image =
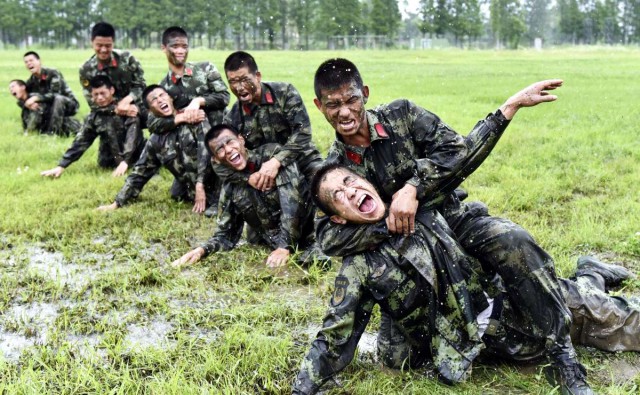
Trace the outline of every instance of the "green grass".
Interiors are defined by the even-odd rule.
[[[0,97],[0,189],[4,200],[0,208],[0,340],[25,345],[5,360],[0,355],[0,393],[286,394],[314,331],[321,322],[334,274],[292,267],[276,273],[263,267],[267,251],[246,246],[210,257],[199,266],[182,271],[171,270],[169,263],[213,234],[214,221],[192,214],[189,205],[173,203],[168,192],[172,177],[166,172],[150,181],[137,201],[109,215],[97,212],[93,208],[112,201],[123,182],[97,167],[95,146],[57,180],[42,179],[38,172],[55,166],[72,139],[21,134],[18,108],[6,89]],[[465,184],[471,198],[486,202],[494,215],[505,216],[523,225],[555,259],[559,272],[572,275],[578,255],[595,254],[640,272],[640,205],[638,187],[640,181],[637,91],[640,50],[629,48],[580,48],[535,52],[451,51],[255,52],[265,80],[291,81],[301,92],[311,114],[315,142],[325,153],[334,135],[313,104],[312,78],[318,64],[330,56],[345,56],[355,61],[371,88],[370,107],[397,98],[410,98],[435,113],[463,135],[514,92],[538,79],[564,78],[558,102],[520,111],[488,161]],[[469,382],[452,388],[441,385],[423,372],[394,372],[382,369],[368,357],[354,362],[339,379],[343,387],[328,392],[361,394],[520,393],[552,393],[537,367],[477,365]],[[636,394],[640,376],[632,367],[640,365],[636,354],[610,354],[579,348],[580,357],[590,371],[590,382],[602,394]],[[86,51],[40,51],[44,66],[60,68],[81,102],[81,116],[88,112],[77,77],[78,66],[91,54]],[[133,51],[144,67],[148,84],[159,81],[166,71],[166,60],[159,50]],[[0,84],[6,88],[10,79],[26,77],[21,51],[4,51],[0,63]],[[191,60],[210,60],[220,68],[228,53],[192,50]],[[640,281],[627,282],[625,291],[639,293]]]

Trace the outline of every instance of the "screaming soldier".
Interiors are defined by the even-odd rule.
[[[189,50],[189,44],[187,32],[178,26],[173,26],[166,29],[162,35],[162,50],[168,59],[169,71],[159,84],[172,97],[175,108],[185,116],[180,118],[183,123],[197,124],[203,121],[199,115],[204,111],[210,125],[216,125],[222,122],[224,111],[229,102],[230,95],[220,73],[214,64],[207,61],[199,62],[187,62]],[[162,134],[175,128],[177,124],[175,117],[156,117],[150,113],[148,123],[150,133]],[[218,177],[212,178],[215,201],[210,203],[211,212],[206,212],[207,215],[212,216],[217,207],[217,203],[220,187]],[[178,191],[185,188],[175,179],[172,188]]]
[[[372,184],[342,165],[329,163],[318,170],[311,187],[311,193],[318,208],[339,226],[362,224],[384,234],[386,239],[367,251],[345,257],[337,276],[330,307],[323,321],[323,325],[303,362],[293,389],[293,394],[314,394],[328,380],[347,366],[353,358],[360,337],[364,332],[375,304],[379,304],[383,314],[378,337],[378,353],[383,364],[396,369],[421,367],[431,362],[440,378],[447,384],[454,384],[467,378],[475,357],[500,358],[511,361],[535,361],[546,354],[545,339],[537,337],[522,318],[522,311],[501,284],[482,275],[477,261],[465,254],[443,216],[437,210],[420,208],[417,213],[414,232],[408,236],[388,234],[389,217],[385,219],[387,207]],[[580,257],[576,281],[560,279],[560,288],[572,315],[571,335],[575,342],[607,351],[640,351],[640,298],[609,297],[606,291],[632,276],[624,267],[602,263],[590,257]],[[544,368],[552,384],[557,380],[554,369]],[[578,364],[576,375],[584,375],[584,369]],[[567,387],[563,385],[562,393],[575,393]]]
[[[582,365],[578,362],[569,334],[571,315],[562,297],[552,258],[540,247],[526,230],[509,220],[490,216],[485,204],[478,202],[466,203],[461,201],[467,194],[455,188],[476,168],[467,164],[471,161],[480,163],[491,151],[518,110],[558,99],[546,91],[562,86],[562,80],[551,80],[538,82],[513,95],[496,111],[480,121],[466,137],[459,135],[434,114],[407,100],[397,100],[370,110],[364,110],[370,90],[363,82],[357,67],[347,59],[331,59],[321,64],[316,73],[314,83],[316,106],[336,131],[336,138],[328,153],[327,161],[340,163],[352,169],[374,185],[385,202],[389,202],[389,232],[408,235],[414,231],[415,217],[418,207],[435,208],[444,216],[456,239],[465,251],[480,262],[485,272],[500,274],[514,303],[522,308],[524,324],[533,328],[533,333],[545,341],[546,353],[559,376],[561,388],[574,394],[591,394]],[[355,225],[338,227],[325,215],[316,219],[316,237],[325,253],[347,255],[363,251],[377,243],[376,237],[360,237],[368,228]]]
[[[171,195],[174,200],[194,202],[193,212],[200,213],[204,212],[208,203],[213,201],[213,192],[210,181],[213,176],[213,171],[209,163],[209,156],[204,145],[204,136],[203,125],[206,121],[196,124],[178,122],[174,129],[163,134],[152,134],[146,144],[141,155],[112,204],[100,206],[98,210],[105,211],[114,210],[124,205],[132,198],[137,197],[149,180],[163,167],[167,168],[171,173],[185,188],[179,191],[171,190]],[[173,117],[178,121],[186,115],[177,112],[173,106],[172,100],[164,88],[158,85],[149,85],[143,92],[142,96],[150,110],[156,117]],[[205,119],[201,109],[200,118]]]
[[[314,248],[312,203],[308,191],[308,184],[299,171],[297,166],[294,162],[281,168],[276,177],[276,186],[264,192],[253,188],[247,184],[223,183],[217,229],[213,237],[201,246],[187,253],[173,263],[174,267],[194,263],[214,252],[230,250],[235,247],[241,236],[245,220],[257,235],[253,242],[265,245],[272,249],[266,261],[268,267],[278,267],[286,264],[292,252],[305,249],[298,259],[303,264],[311,263],[313,259],[327,261],[328,257],[322,255]],[[231,171],[244,173],[246,177],[257,171],[263,163],[271,158],[273,154],[280,146],[276,144],[264,144],[253,150],[248,150],[245,146],[245,140],[233,126],[222,124],[213,127],[205,137],[205,143],[215,163],[226,167]]]

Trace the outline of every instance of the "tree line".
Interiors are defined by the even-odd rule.
[[[0,40],[4,46],[89,47],[89,30],[96,21],[107,21],[118,27],[118,46],[140,48],[158,46],[160,32],[166,27],[179,24],[191,34],[192,45],[229,49],[318,49],[354,46],[397,47],[403,39],[442,39],[459,46],[484,44],[499,47],[516,48],[525,40],[530,42],[537,37],[550,44],[630,44],[640,42],[640,0],[420,0],[420,9],[403,20],[398,6],[406,6],[406,0],[194,0],[179,3],[167,0],[0,0]]]

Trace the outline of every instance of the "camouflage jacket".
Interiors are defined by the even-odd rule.
[[[312,213],[307,184],[304,178],[300,174],[296,163],[292,163],[286,167],[281,168],[276,178],[276,187],[266,192],[259,191],[246,184],[237,184],[229,182],[223,184],[219,204],[220,210],[217,229],[213,237],[202,246],[205,250],[206,255],[219,250],[228,250],[233,248],[240,239],[245,221],[267,242],[272,249],[281,248],[286,248],[293,251],[300,242],[312,231],[312,227],[304,226],[312,223]],[[254,150],[248,150],[248,163],[244,173],[249,174],[258,170],[263,162],[270,159],[275,151],[281,148],[276,144],[266,144]]]
[[[202,62],[194,63],[188,62],[185,66],[185,72],[182,78],[178,78],[170,71],[159,84],[164,88],[173,99],[174,107],[179,110],[185,108],[195,97],[203,97],[205,101],[204,110],[211,126],[216,125],[222,122],[224,110],[229,102],[229,93],[216,66],[209,62]],[[150,132],[162,134],[174,128],[174,117],[155,117],[150,112],[148,123]]]
[[[301,97],[297,90],[291,84],[280,82],[261,83],[262,93],[261,105],[242,105],[237,101],[224,118],[224,122],[235,126],[245,139],[247,148],[254,149],[264,144],[271,143],[281,144],[281,148],[275,151],[273,156],[285,167],[296,161],[301,172],[309,179],[310,168],[314,166],[321,161],[321,155],[312,140],[311,126],[308,114]],[[235,182],[246,183],[248,179],[246,174],[235,173],[221,166],[214,166],[215,171],[223,180],[229,177]]]
[[[44,103],[51,103],[56,95],[62,95],[72,100],[75,104],[76,109],[80,106],[75,96],[62,75],[58,70],[49,68],[41,68],[40,76],[31,75],[29,79],[26,81],[27,91],[29,92],[29,96],[38,96],[38,101]]]
[[[383,200],[390,202],[393,195],[407,183],[416,186],[419,204],[426,208],[441,205],[443,201],[457,198],[452,192],[484,161],[499,140],[509,123],[499,110],[478,122],[466,138],[460,135],[446,125],[434,114],[406,100],[398,100],[366,112],[371,136],[370,147],[355,147],[344,144],[338,135],[329,150],[327,160],[343,164],[367,179],[375,186]],[[325,253],[332,255],[344,255],[362,251],[380,240],[361,237],[363,232],[370,232],[370,227],[355,226],[342,227],[339,234],[336,226],[325,216],[318,216],[316,220],[316,237]]]
[[[111,60],[106,66],[99,62],[95,55],[94,55],[81,66],[79,71],[80,81],[83,88],[83,94],[92,110],[98,108],[92,101],[89,82],[95,75],[104,75],[109,77],[115,88],[115,97],[116,103],[131,93],[138,108],[143,108],[141,95],[146,86],[144,76],[144,72],[139,62],[127,51],[119,51],[113,50]]]
[[[108,147],[116,163],[124,161],[131,166],[133,161],[132,157],[145,142],[142,131],[136,118],[123,117],[115,114],[115,103],[106,107],[93,110],[86,118],[81,130],[76,136],[71,146],[64,154],[58,165],[65,168],[79,159],[92,144],[96,138],[100,137],[100,145]]]
[[[130,199],[138,196],[145,184],[163,167],[167,168],[176,179],[188,187],[189,193],[195,196],[195,184],[204,180],[208,172],[213,172],[209,163],[210,157],[204,145],[204,135],[202,123],[196,125],[184,124],[178,125],[170,132],[162,135],[154,134],[148,140],[140,157],[131,173],[127,178],[124,185],[117,195],[115,200],[119,206],[123,206]]]
[[[457,243],[444,218],[436,210],[420,210],[417,216],[416,232],[408,237],[394,236],[367,252],[346,257],[335,281],[335,286],[329,309],[323,321],[323,325],[303,362],[293,389],[294,394],[311,394],[317,392],[321,385],[348,365],[353,358],[358,342],[366,327],[375,304],[379,304],[382,315],[390,318],[412,346],[413,352],[431,356],[435,368],[444,381],[453,383],[465,380],[473,361],[484,347],[476,318],[478,313],[489,306],[483,293],[484,279],[476,270],[477,263],[466,256]]]

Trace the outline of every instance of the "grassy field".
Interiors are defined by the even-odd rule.
[[[181,271],[172,270],[169,263],[210,236],[216,224],[211,220],[191,213],[191,206],[172,202],[168,192],[172,177],[166,172],[150,181],[137,201],[111,214],[95,212],[95,206],[112,202],[123,181],[96,167],[97,147],[93,147],[58,180],[41,179],[38,172],[54,167],[72,139],[22,134],[18,108],[6,88],[12,78],[27,78],[20,51],[1,51],[0,84],[6,89],[0,96],[0,188],[4,200],[0,207],[0,393],[12,393],[286,394],[323,315],[338,264],[329,272],[292,266],[279,272],[266,269],[263,263],[268,251],[246,246],[210,257],[198,266]],[[320,62],[331,56],[346,56],[357,63],[371,91],[369,106],[405,96],[436,113],[462,134],[517,90],[539,79],[564,78],[558,102],[520,111],[490,158],[464,185],[472,199],[486,201],[494,215],[505,216],[525,226],[554,258],[561,275],[572,275],[578,255],[593,254],[640,272],[640,152],[638,94],[640,50],[625,48],[579,48],[537,52],[415,51],[363,52],[255,52],[264,79],[290,81],[301,91],[311,115],[315,141],[324,153],[333,139],[332,131],[313,105],[312,76]],[[341,386],[328,391],[332,394],[551,393],[539,366],[477,365],[469,382],[453,388],[441,385],[423,372],[393,372],[380,369],[366,348],[339,379]],[[578,347],[594,389],[605,394],[636,394],[640,385],[640,358],[635,354],[609,354]],[[81,116],[89,112],[77,78],[79,65],[92,54],[88,51],[40,51],[43,65],[61,70],[81,102]],[[166,60],[159,50],[133,51],[143,65],[148,84],[158,82],[166,71]],[[190,60],[210,60],[221,68],[227,53],[192,50]],[[640,294],[640,280],[626,282],[622,292]]]

